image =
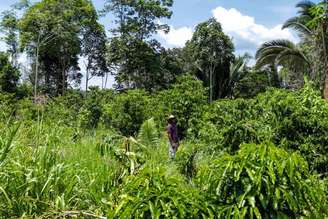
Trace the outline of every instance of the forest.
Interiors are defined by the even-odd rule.
[[[0,14],[1,41],[6,45],[6,51],[0,52],[0,218],[97,218],[101,219],[142,218],[162,219],[173,218],[328,218],[328,2],[301,1],[296,6],[297,14],[286,21],[281,28],[292,30],[299,39],[298,43],[285,39],[277,39],[265,42],[258,48],[255,56],[248,54],[237,54],[233,39],[224,31],[220,22],[213,17],[196,25],[191,39],[181,48],[165,48],[155,36],[160,31],[168,33],[171,27],[165,22],[172,17],[173,0],[104,0],[102,10],[96,9],[92,0],[41,0],[37,1],[19,0]],[[175,158],[170,158],[166,126],[169,115],[176,116],[180,144]],[[111,26],[109,32],[99,20],[110,14]],[[89,86],[90,79],[101,78],[102,86]],[[112,77],[116,83],[109,89],[107,83]],[[27,58],[24,66],[20,61],[22,56]],[[85,87],[80,85],[84,79]]]

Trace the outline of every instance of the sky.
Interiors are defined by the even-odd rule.
[[[289,18],[296,15],[297,11],[295,5],[301,0],[174,0],[173,13],[172,18],[159,21],[168,24],[172,28],[168,34],[161,32],[153,36],[161,42],[164,47],[168,48],[179,47],[183,47],[186,41],[191,38],[196,25],[213,17],[220,22],[225,33],[230,36],[234,43],[236,54],[242,54],[247,52],[254,56],[256,50],[263,42],[275,39],[282,38],[297,42],[298,38],[291,30],[281,30],[282,24]],[[105,27],[108,32],[114,24],[113,20],[110,16],[101,17],[101,22]],[[0,11],[7,9],[17,0],[0,0]],[[97,9],[102,9],[105,0],[93,0]],[[101,79],[94,79],[90,84],[97,85],[101,84]],[[0,50],[5,50],[4,44],[0,42]],[[112,79],[110,84],[114,83]]]

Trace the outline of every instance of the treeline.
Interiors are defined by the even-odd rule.
[[[82,80],[86,80],[86,90],[88,90],[89,80],[94,77],[102,77],[103,87],[107,87],[108,77],[114,76],[116,83],[114,88],[121,90],[139,88],[152,92],[168,88],[181,74],[191,74],[201,80],[208,89],[208,98],[210,102],[219,98],[253,96],[267,87],[283,87],[297,89],[304,85],[304,76],[310,77],[324,92],[327,75],[325,68],[327,60],[326,49],[327,32],[325,23],[327,18],[324,12],[325,3],[302,2],[297,5],[300,9],[298,16],[287,21],[283,28],[293,28],[300,33],[301,41],[298,45],[282,40],[265,43],[256,54],[257,65],[249,68],[248,61],[252,58],[247,54],[236,57],[232,41],[222,30],[220,23],[213,18],[196,26],[192,39],[182,48],[166,49],[153,36],[160,31],[169,32],[169,25],[157,22],[158,19],[169,19],[172,15],[173,0],[128,1],[116,0],[107,0],[100,13],[96,10],[91,0],[73,1],[44,0],[33,3],[26,0],[22,0],[13,5],[11,9],[3,12],[1,18],[1,31],[8,51],[1,54],[0,77],[1,91],[28,96],[33,93],[35,97],[42,93],[51,96],[63,95],[68,89],[79,87]],[[104,21],[114,23],[107,34],[104,27],[99,21],[100,16],[111,14],[112,21]],[[20,66],[19,59],[22,54],[27,55],[29,61],[25,69]]]

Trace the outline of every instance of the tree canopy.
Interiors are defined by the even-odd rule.
[[[15,92],[17,87],[20,76],[19,70],[11,64],[7,55],[7,54],[0,52],[0,91],[4,92],[13,93]]]
[[[96,62],[92,61],[92,65],[104,69],[103,61],[98,60],[103,58],[103,56],[97,56],[104,48],[105,35],[103,27],[98,22],[98,15],[91,1],[89,0],[66,0],[62,1],[56,0],[44,0],[29,7],[19,23],[20,31],[20,39],[22,48],[33,58],[35,63],[39,61],[42,71],[42,84],[44,84],[44,88],[48,93],[63,94],[69,85],[69,81],[79,81],[81,77],[80,69],[78,63],[79,55],[87,55],[98,61]],[[90,46],[90,37],[94,44]],[[38,56],[34,50],[38,50]]]
[[[232,41],[227,35],[223,33],[222,28],[219,22],[218,22],[213,18],[198,25],[192,38],[187,44],[186,46],[191,53],[191,59],[195,66],[197,75],[209,88],[209,98],[210,102],[214,99],[225,97],[228,93],[229,88],[228,87],[230,75],[230,66],[234,59],[234,47]]]

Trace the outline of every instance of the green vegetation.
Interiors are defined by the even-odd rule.
[[[28,99],[14,101],[1,105],[1,111],[8,114],[1,119],[0,176],[0,216],[5,217],[74,217],[105,216],[109,218],[194,218],[249,217],[257,218],[264,217],[327,217],[327,194],[326,190],[328,130],[328,105],[310,85],[297,92],[271,89],[253,99],[219,100],[210,105],[206,104],[206,91],[194,78],[183,78],[184,83],[180,83],[165,91],[151,95],[142,90],[136,90],[118,95],[108,91],[92,90],[87,99],[74,93],[52,99],[41,105],[35,105]],[[163,120],[166,116],[166,110],[153,110],[171,105],[167,102],[172,94],[178,97],[182,105],[176,104],[175,111],[181,119],[185,136],[174,162],[168,159],[166,138],[163,131]],[[142,127],[140,118],[146,121]],[[14,116],[10,108],[15,110]],[[3,100],[9,99],[2,95]],[[204,102],[198,102],[203,98]]]
[[[152,36],[158,31],[168,31],[169,26],[157,20],[171,17],[173,0],[107,0],[102,13],[112,13],[115,24],[108,39],[103,26],[99,22],[99,15],[90,0],[43,0],[33,3],[23,0],[2,14],[0,25],[8,51],[0,53],[0,218],[227,218],[328,218],[328,104],[325,100],[327,76],[326,63],[327,18],[324,9],[327,3],[302,2],[297,5],[300,9],[299,16],[288,20],[283,27],[293,28],[302,33],[299,45],[285,40],[277,40],[263,44],[256,54],[256,67],[249,66],[250,55],[235,56],[233,42],[223,31],[220,23],[213,18],[198,25],[192,38],[184,48],[165,49]],[[172,114],[176,116],[181,144],[175,158],[169,159],[165,119]],[[87,86],[91,77],[102,77],[105,88],[110,73],[117,81],[112,90]],[[17,60],[22,51],[30,58],[30,66],[24,72]],[[86,79],[86,90],[75,89],[83,76],[79,60],[82,56]]]

